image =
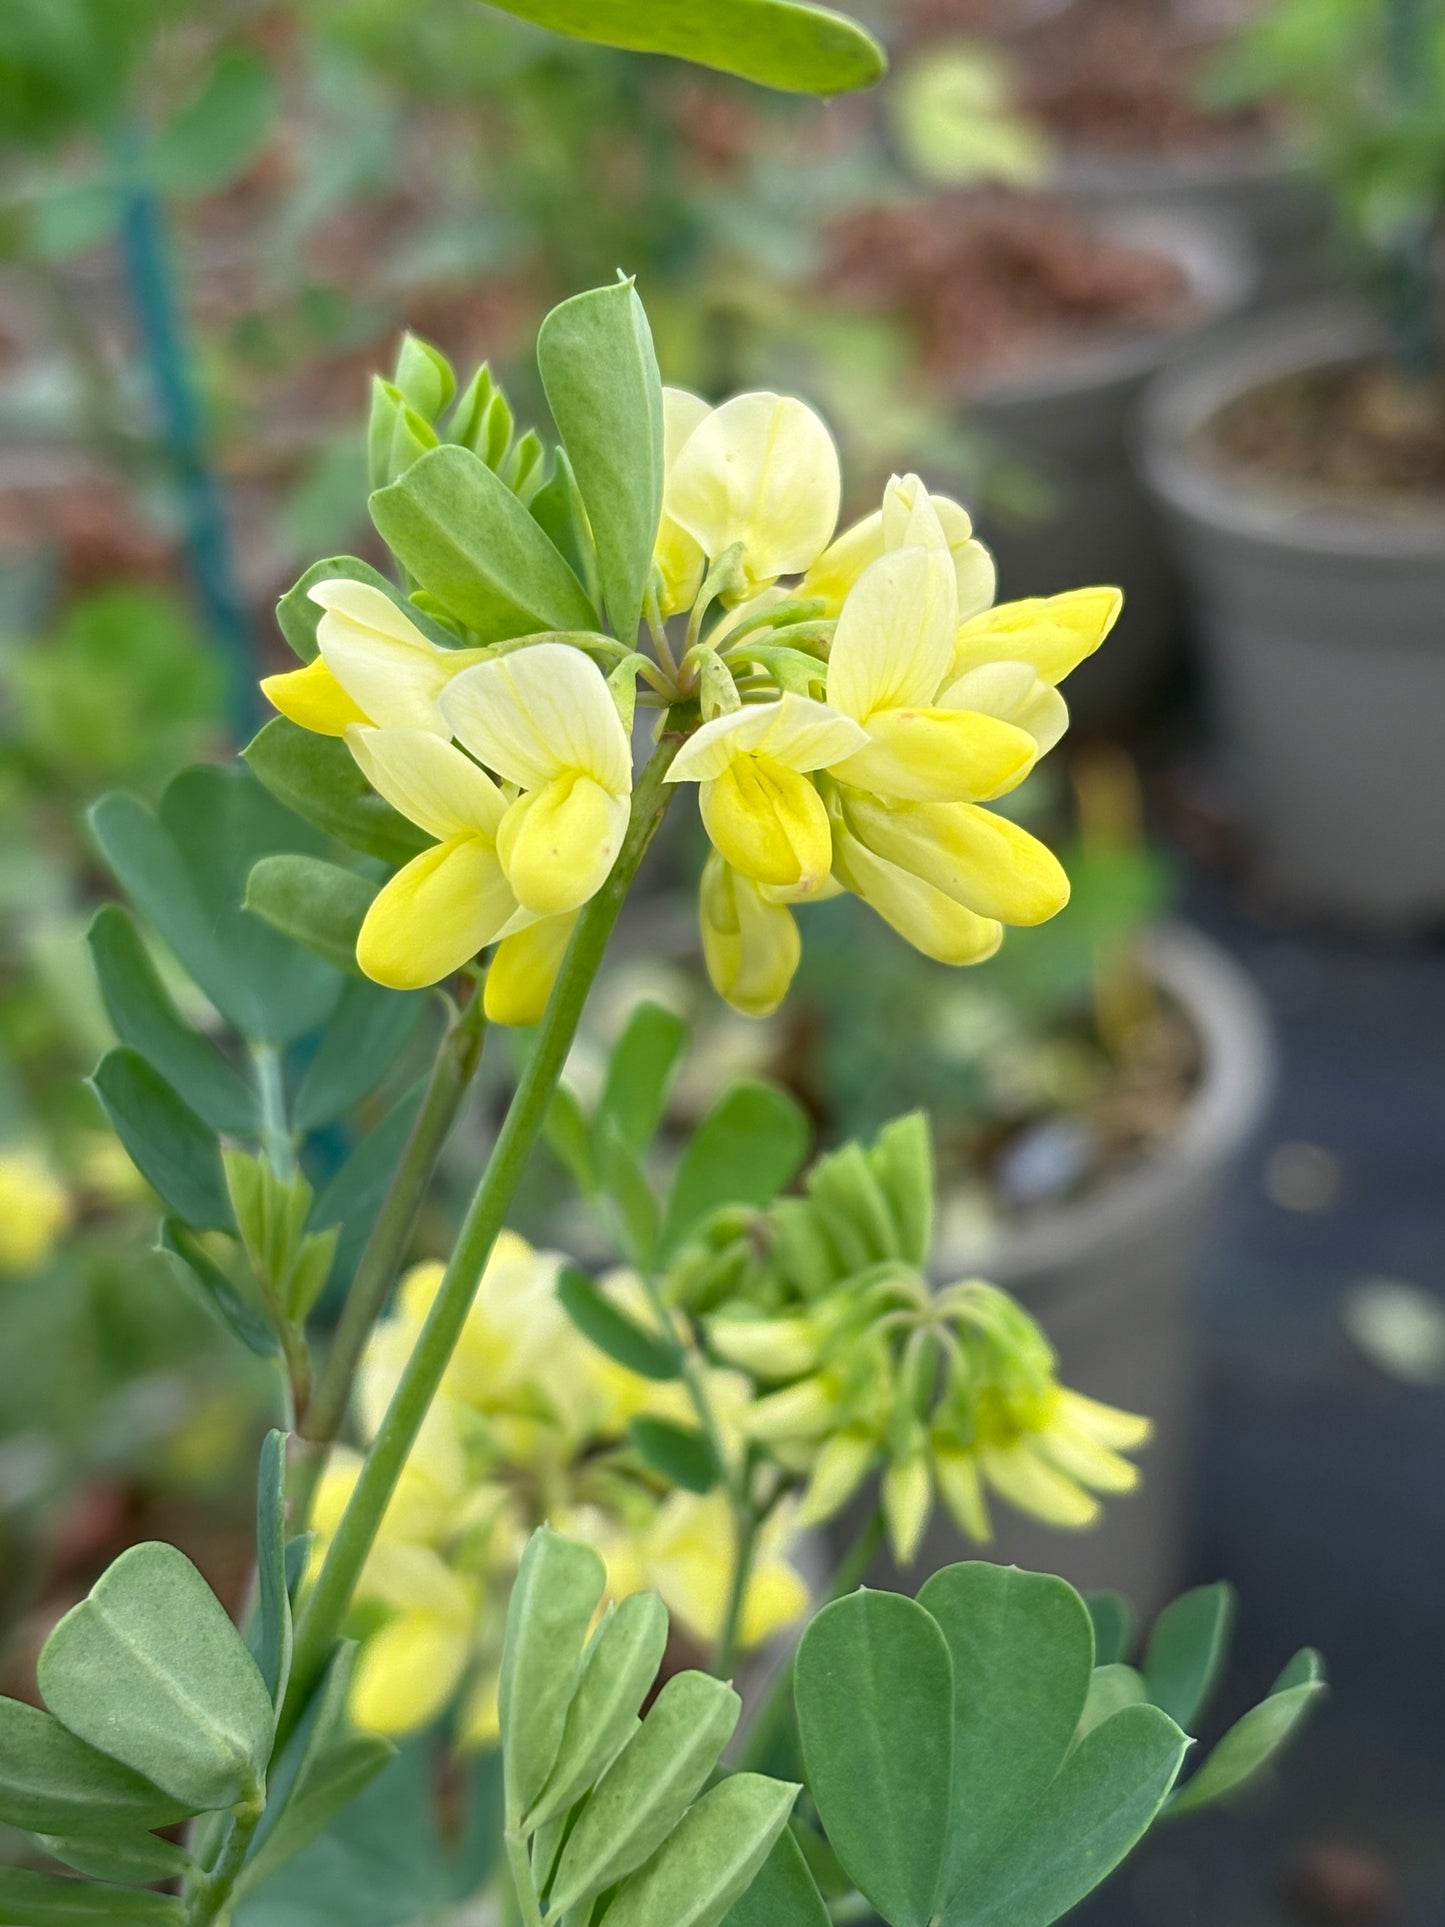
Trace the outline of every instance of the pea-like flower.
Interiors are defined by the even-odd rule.
[[[439,709],[440,694],[455,674],[484,657],[484,650],[449,649],[431,642],[388,595],[374,585],[340,578],[316,583],[307,593],[324,611],[317,627],[318,656],[303,668],[264,679],[260,688],[277,710],[303,729],[340,737],[354,724],[427,730],[446,739],[451,733]]]
[[[823,552],[834,532],[842,494],[837,450],[825,423],[800,400],[767,392],[741,394],[704,415],[685,438],[668,475],[663,509],[671,524],[691,538],[710,563],[736,549],[736,580],[724,598],[736,602],[767,588],[780,577],[805,572]]]
[[[752,879],[736,870],[715,850],[705,864],[700,887],[700,924],[705,963],[713,986],[736,1010],[755,1018],[769,1015],[780,1006],[800,962],[801,940],[796,919],[786,904],[771,900]]]
[[[885,489],[882,506],[840,534],[807,572],[798,588],[801,597],[820,600],[829,614],[836,616],[864,570],[884,554],[928,539],[920,532],[921,518],[931,512],[954,567],[959,621],[967,620],[992,605],[996,588],[996,568],[989,550],[974,536],[972,520],[963,506],[948,497],[930,493],[916,474],[891,478]]]
[[[632,768],[630,744],[605,678],[590,658],[564,643],[542,642],[467,668],[449,682],[439,703],[447,726],[478,760],[521,791],[497,825],[495,849],[518,904],[538,918],[572,912],[597,892],[616,859],[629,820]]]

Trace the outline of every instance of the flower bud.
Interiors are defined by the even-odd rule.
[[[745,1415],[743,1423],[748,1437],[767,1442],[814,1439],[824,1436],[835,1423],[839,1410],[837,1392],[822,1377],[813,1376],[760,1399]]]
[[[877,1441],[869,1434],[851,1429],[837,1434],[826,1440],[817,1455],[798,1513],[798,1525],[803,1528],[819,1525],[838,1513],[852,1497],[870,1470],[878,1452]]]
[[[992,1528],[980,1473],[973,1455],[965,1451],[935,1445],[933,1456],[933,1476],[939,1493],[951,1516],[965,1535],[981,1545],[992,1540]]]
[[[920,1450],[908,1458],[890,1463],[882,1479],[881,1500],[894,1561],[901,1566],[911,1564],[917,1553],[932,1507],[932,1486],[926,1457]]]
[[[760,1379],[784,1379],[800,1377],[814,1370],[819,1361],[821,1334],[814,1320],[803,1318],[747,1318],[722,1316],[709,1322],[708,1339],[717,1356]]]

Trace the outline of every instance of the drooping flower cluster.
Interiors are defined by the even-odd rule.
[[[606,1562],[610,1596],[655,1587],[687,1634],[704,1646],[716,1638],[726,1607],[731,1574],[732,1526],[724,1493],[667,1492],[628,1447],[627,1425],[638,1416],[688,1422],[693,1412],[682,1385],[639,1378],[592,1346],[573,1325],[555,1295],[561,1260],[504,1232],[491,1258],[439,1395],[410,1457],[362,1576],[354,1618],[363,1641],[353,1685],[353,1714],[362,1726],[393,1734],[433,1720],[465,1683],[460,1725],[468,1742],[480,1745],[495,1739],[497,1678],[505,1600],[526,1537],[542,1519],[596,1546]],[[373,1333],[360,1378],[359,1417],[364,1437],[373,1436],[441,1281],[441,1264],[413,1268],[401,1285],[395,1310]],[[794,1520],[785,1504],[766,1523],[744,1602],[743,1644],[760,1643],[802,1615],[808,1589],[785,1555]],[[314,1559],[321,1560],[359,1474],[359,1454],[335,1451],[316,1494]],[[743,1375],[722,1368],[708,1375],[709,1400],[730,1449],[742,1450],[741,1413],[750,1391]],[[634,1279],[619,1273],[603,1286],[634,1318],[648,1317]]]
[[[903,1565],[915,1557],[937,1492],[960,1528],[977,1543],[992,1538],[987,1492],[1051,1526],[1077,1530],[1097,1522],[1100,1494],[1125,1494],[1138,1483],[1138,1470],[1123,1454],[1147,1442],[1149,1421],[1073,1391],[1058,1382],[1055,1355],[1040,1328],[1006,1292],[975,1279],[934,1291],[925,1275],[932,1224],[933,1175],[926,1123],[918,1113],[888,1125],[871,1148],[852,1144],[818,1161],[808,1174],[806,1197],[784,1199],[753,1220],[715,1228],[712,1238],[680,1258],[671,1281],[675,1298],[706,1316],[709,1346],[716,1359],[750,1373],[761,1395],[741,1414],[741,1429],[804,1483],[797,1523],[816,1526],[836,1514],[875,1471],[881,1470],[881,1497],[895,1557]]]
[[[743,1012],[765,1015],[781,1001],[800,956],[795,906],[851,890],[929,957],[961,965],[990,956],[1007,925],[1041,922],[1064,905],[1069,884],[1048,849],[987,805],[1015,788],[1068,725],[1058,683],[1104,639],[1120,608],[1118,591],[1102,589],[994,606],[994,566],[963,509],[910,476],[890,481],[879,509],[838,535],[841,475],[827,426],[802,401],[769,393],[744,393],[715,408],[685,391],[662,390],[662,490],[645,605],[650,656],[636,636],[538,629],[519,616],[478,633],[474,605],[447,572],[446,593],[393,591],[361,574],[314,581],[316,659],[262,685],[275,707],[301,728],[343,738],[372,788],[433,841],[380,888],[359,935],[357,961],[378,982],[408,989],[441,980],[495,944],[484,994],[493,1019],[524,1024],[540,1017],[578,912],[607,878],[628,827],[633,771],[629,732],[637,700],[662,711],[677,748],[667,780],[695,785],[712,849],[699,888],[703,950],[715,988]],[[376,473],[404,490],[409,467],[437,455],[436,432],[410,407],[410,435],[396,442],[396,394],[388,387],[387,460]],[[562,465],[544,488],[537,444],[524,464],[501,463],[494,489],[534,505],[571,472]],[[584,608],[588,597],[549,538],[542,551]],[[585,507],[572,502],[573,528],[593,543]],[[503,515],[499,543],[518,533]],[[504,400],[487,377],[492,410]]]

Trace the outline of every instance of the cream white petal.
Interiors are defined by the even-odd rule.
[[[778,701],[748,706],[703,724],[679,751],[668,773],[668,781],[709,781],[721,776],[737,755],[759,753],[795,771],[806,772],[824,768],[863,747],[869,739],[860,725],[827,705],[793,692],[785,692]]]
[[[904,477],[893,476],[885,489],[881,514],[883,549],[889,551],[914,546],[948,549],[948,542],[934,500],[918,476],[911,473]]]
[[[710,404],[690,391],[665,385],[662,390],[665,470],[670,471],[692,433],[712,411]]]
[[[630,794],[632,776],[630,744],[602,672],[588,656],[567,644],[544,642],[474,665],[452,680],[442,699],[443,715],[458,739],[484,763],[506,779],[529,789],[542,787],[562,773],[581,770],[614,795]]]
[[[1066,702],[1058,690],[1035,673],[1031,664],[999,662],[984,664],[969,671],[948,686],[937,700],[940,708],[976,711],[1013,724],[1033,736],[1041,756],[1054,747],[1068,729],[1069,714]]]
[[[442,736],[449,735],[436,702],[449,677],[475,659],[475,652],[451,651],[433,645],[384,591],[364,583],[338,579],[315,584],[308,595],[324,609],[316,630],[320,656],[348,696],[378,727],[423,728]]]
[[[688,437],[668,481],[668,512],[713,558],[735,543],[743,543],[745,568],[751,587],[807,569],[820,555],[834,532],[842,492],[838,456],[830,433],[819,417],[802,402],[765,391],[739,395],[711,412]]]
[[[827,702],[862,723],[879,710],[931,704],[953,658],[957,596],[951,560],[945,552],[912,546],[880,557],[866,569],[844,603],[831,649],[827,681]]]
[[[493,839],[508,804],[501,791],[480,768],[450,742],[423,729],[385,729],[353,725],[347,729],[347,746],[372,787],[413,823],[440,839],[477,834]]]

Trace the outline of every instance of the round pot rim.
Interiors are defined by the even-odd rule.
[[[1177,1201],[1203,1178],[1222,1170],[1258,1127],[1275,1082],[1277,1055],[1273,1028],[1262,993],[1246,970],[1212,938],[1190,925],[1171,922],[1154,933],[1147,946],[1147,964],[1155,983],[1177,1000],[1195,1028],[1201,1047],[1201,1077],[1173,1135],[1149,1156],[1091,1194],[1034,1216],[1025,1225],[1003,1227],[968,1257],[967,1266],[1004,1284],[1062,1271],[1138,1238],[1147,1227],[1169,1217]]]
[[[1322,558],[1384,561],[1445,560],[1445,503],[1383,503],[1364,496],[1327,502],[1210,456],[1199,440],[1208,422],[1233,401],[1283,375],[1361,359],[1386,345],[1382,327],[1367,311],[1336,301],[1317,301],[1283,308],[1234,324],[1190,348],[1153,378],[1143,397],[1136,428],[1139,456],[1152,488],[1176,514],[1264,546]]]
[[[1066,345],[1051,360],[982,383],[963,397],[967,408],[982,410],[1040,401],[1144,378],[1184,349],[1199,332],[1217,326],[1250,298],[1258,282],[1258,263],[1242,226],[1224,215],[1190,211],[1186,213],[1141,204],[1135,207],[1095,211],[1091,224],[1103,236],[1121,244],[1170,258],[1185,272],[1189,287],[1189,308],[1184,318],[1173,325],[1106,330],[1076,345]]]

